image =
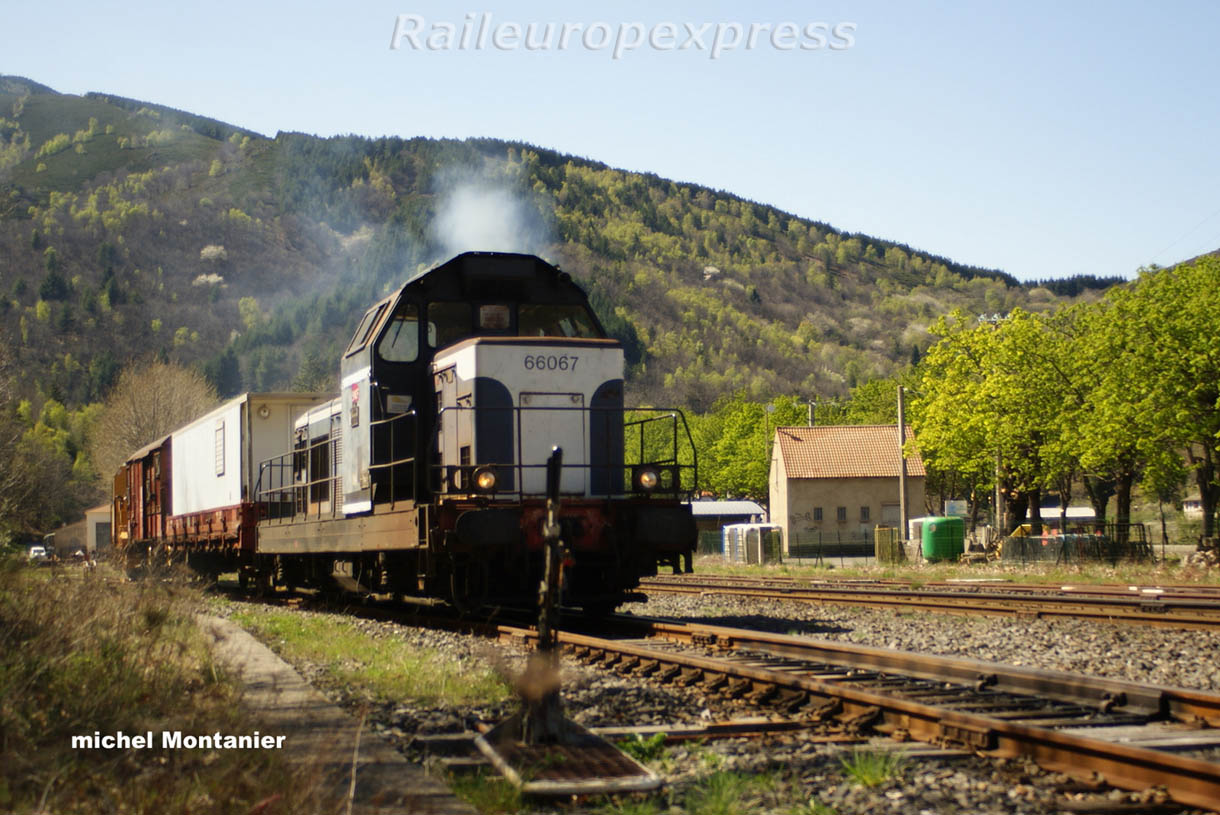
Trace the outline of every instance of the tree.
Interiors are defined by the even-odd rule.
[[[0,461],[13,462],[16,457],[16,452],[22,433],[14,402],[7,352],[0,346]],[[24,491],[24,473],[17,467],[10,464],[0,468],[0,526],[12,528],[14,515],[21,503]]]
[[[1032,527],[1038,532],[1042,490],[1068,481],[1075,464],[1064,443],[1068,428],[1058,420],[1064,400],[1078,384],[1070,364],[1072,353],[1068,336],[1045,319],[1016,309],[1004,319],[974,323],[957,311],[952,322],[941,319],[933,331],[943,338],[925,355],[916,403],[915,423],[924,460],[942,472],[960,472],[977,495],[998,476],[1001,489],[1011,499],[1009,519],[996,522],[1007,531],[1020,523],[1029,507]]]
[[[992,325],[972,325],[962,313],[956,312],[951,320],[941,319],[931,330],[941,338],[925,355],[912,401],[913,414],[912,418],[925,466],[943,473],[955,473],[977,494],[988,494],[995,475],[997,451],[982,404],[986,373],[988,369]]]
[[[0,470],[0,532],[28,534],[44,532],[78,515],[80,510],[96,497],[87,462],[80,452],[80,442],[93,415],[91,407],[72,413],[56,402],[48,400],[36,421],[29,402],[16,402],[6,353],[0,347],[0,459],[6,463]]]
[[[233,347],[229,346],[222,353],[205,363],[204,368],[204,376],[209,383],[216,391],[220,398],[228,398],[241,392],[243,381],[239,362]]]
[[[171,363],[146,360],[128,365],[123,371],[109,395],[91,436],[91,452],[95,470],[103,480],[111,477],[133,452],[191,421],[214,407],[218,400],[215,390],[199,372]]]
[[[807,413],[806,403],[795,397],[780,397],[766,404],[746,400],[743,392],[718,401],[709,415],[696,418],[692,432],[699,455],[700,487],[722,496],[737,496],[761,500],[767,500],[771,442],[776,427],[805,424]]]
[[[337,378],[333,359],[335,355],[322,355],[317,349],[311,348],[304,353],[296,376],[292,381],[291,388],[296,391],[311,392],[328,392],[334,390]]]
[[[1220,464],[1220,333],[1216,327],[1216,316],[1220,311],[1220,258],[1208,256],[1172,269],[1145,270],[1130,291],[1118,290],[1111,296],[1117,317],[1130,327],[1129,343],[1120,349],[1130,374],[1123,391],[1140,420],[1137,448],[1148,461],[1155,488],[1163,489],[1174,479],[1175,457],[1183,454],[1195,477],[1203,508],[1203,536],[1216,535],[1216,512],[1220,496],[1217,469]]]
[[[1156,450],[1141,440],[1161,436],[1152,423],[1153,417],[1134,395],[1140,391],[1142,376],[1138,357],[1129,351],[1144,341],[1137,317],[1128,303],[1130,292],[1115,290],[1108,298],[1096,304],[1077,308],[1079,332],[1076,357],[1091,386],[1083,398],[1072,404],[1063,422],[1074,430],[1075,445],[1068,445],[1067,455],[1075,455],[1080,465],[1082,480],[1099,523],[1105,523],[1107,502],[1111,495],[1116,499],[1116,521],[1120,524],[1129,524],[1132,488],[1149,461],[1155,461],[1158,468],[1169,458],[1181,463],[1172,445]]]
[[[47,273],[39,287],[39,298],[46,301],[65,300],[70,290],[67,282],[57,269],[51,269]]]

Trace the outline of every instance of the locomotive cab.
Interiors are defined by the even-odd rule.
[[[605,339],[606,333],[587,304],[583,293],[567,274],[533,256],[498,253],[465,253],[434,269],[414,276],[400,291],[374,305],[363,317],[342,359],[340,376],[342,455],[338,464],[346,515],[372,511],[377,504],[428,503],[435,488],[428,447],[439,408],[435,397],[432,362],[439,351],[470,337]]]

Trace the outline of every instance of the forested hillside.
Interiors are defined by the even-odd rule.
[[[970,313],[1044,310],[1064,299],[1046,286],[1021,285],[1001,272],[973,268],[887,241],[851,234],[722,192],[621,170],[524,144],[487,140],[330,138],[285,133],[269,138],[196,115],[102,94],[66,96],[28,80],[6,77],[0,85],[0,330],[19,370],[21,394],[37,403],[50,396],[72,408],[101,398],[126,362],[143,353],[202,368],[222,395],[246,389],[331,386],[338,351],[366,304],[418,268],[460,248],[529,248],[560,264],[585,284],[606,324],[628,345],[634,400],[706,409],[722,394],[832,396],[905,367],[930,345],[929,325],[955,307]],[[483,247],[479,222],[503,215],[515,247]],[[1112,279],[1054,283],[1057,292],[1088,298]],[[475,196],[477,218],[452,207],[458,194]]]

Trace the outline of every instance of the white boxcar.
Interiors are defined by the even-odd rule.
[[[231,507],[254,500],[260,462],[292,450],[294,420],[299,413],[331,398],[330,394],[306,393],[246,393],[229,401],[172,434],[171,449],[171,494],[170,515],[179,516]]]

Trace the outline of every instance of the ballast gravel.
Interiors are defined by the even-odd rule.
[[[665,746],[645,762],[665,780],[665,787],[647,802],[631,800],[561,803],[526,801],[525,812],[715,812],[928,815],[936,813],[1043,813],[1064,811],[1073,800],[1108,798],[1120,809],[1139,801],[1156,805],[1158,792],[1094,791],[1064,775],[1047,772],[1024,760],[994,760],[924,751],[922,745],[895,745],[880,739],[864,745],[816,743],[795,734],[755,739],[714,740]],[[1211,671],[1220,659],[1220,639],[1213,634],[1077,621],[917,614],[716,595],[656,595],[646,603],[624,606],[620,611],[942,655],[963,657],[1180,687],[1220,690],[1220,678]],[[761,714],[746,703],[565,662],[562,693],[566,714],[587,727],[695,724]],[[429,707],[408,701],[374,704],[326,681],[320,666],[296,664],[304,676],[341,704],[367,711],[368,726],[394,743],[415,761],[436,761],[419,747],[428,735],[468,731],[504,718],[516,708],[515,702],[459,708]],[[397,638],[471,664],[495,663],[509,674],[522,668],[526,653],[517,645],[493,643],[470,636],[388,622],[353,619],[370,636]],[[847,768],[855,748],[873,755],[897,750],[899,765],[875,786],[865,786]]]
[[[1049,670],[1058,670],[1151,684],[1220,691],[1220,673],[1213,669],[1220,660],[1220,636],[1206,631],[1185,631],[1067,619],[1020,618],[901,612],[710,594],[702,596],[656,594],[647,603],[623,607],[629,613],[666,617],[936,655],[962,657]]]

